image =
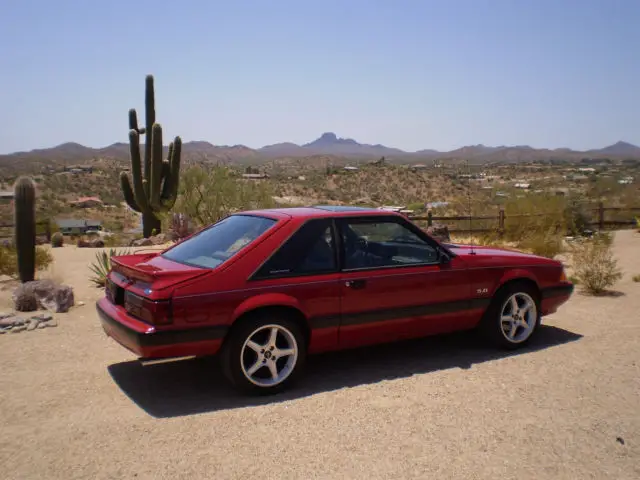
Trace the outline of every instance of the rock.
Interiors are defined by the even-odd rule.
[[[7,330],[3,329],[5,328],[0,328],[0,334],[2,334],[6,333]]]
[[[35,320],[39,322],[42,321],[48,321],[54,318],[53,317],[51,314],[47,313],[44,313],[31,317],[32,320]]]
[[[19,333],[26,330],[28,328],[25,326],[18,326],[11,329],[11,333]]]
[[[18,311],[23,312],[36,311],[38,308],[38,302],[32,289],[27,285],[32,282],[19,285],[13,293],[14,308]]]
[[[58,325],[57,321],[54,319],[52,319],[43,323],[47,327],[57,327]]]
[[[18,286],[13,294],[14,303],[17,311],[35,311],[40,307],[58,313],[63,313],[68,311],[70,307],[74,305],[74,297],[73,290],[70,286],[58,284],[48,279],[23,283]]]
[[[84,306],[85,304],[85,302],[81,301],[79,301],[77,305],[80,306]]]
[[[161,245],[167,243],[171,241],[171,237],[164,233],[160,233],[160,234],[153,236],[148,239],[151,240],[151,241],[153,245]]]
[[[153,241],[149,238],[141,238],[143,239],[134,240],[132,241],[131,246],[137,247],[144,246],[151,246],[153,245]]]
[[[46,328],[46,322],[41,322],[37,324],[37,328],[41,329]]]
[[[16,317],[12,316],[8,318],[1,318],[0,321],[0,327],[4,327],[13,326],[14,324],[15,318]]]
[[[13,320],[13,327],[25,325],[27,322],[26,320],[20,317],[14,317]]]
[[[426,228],[426,233],[435,239],[441,242],[450,242],[450,234],[447,225],[436,224],[430,226]]]
[[[40,322],[39,321],[35,319],[31,319],[27,326],[27,331],[31,331],[37,328]]]
[[[14,317],[14,314],[12,313],[0,313],[0,320],[12,317]]]
[[[87,240],[80,238],[77,243],[78,248],[104,248],[104,241],[102,241],[99,237],[97,238],[91,238]]]

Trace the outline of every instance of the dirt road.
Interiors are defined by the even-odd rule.
[[[625,272],[614,296],[592,298],[577,294],[559,313],[547,318],[540,336],[529,350],[508,356],[481,346],[466,334],[312,358],[304,381],[292,392],[275,398],[248,400],[231,392],[212,363],[201,361],[141,368],[125,350],[103,336],[93,305],[100,292],[87,286],[87,264],[95,252],[72,248],[56,249],[56,275],[74,286],[77,300],[86,302],[67,315],[58,314],[59,327],[0,336],[0,476],[4,479],[206,479],[211,478],[310,479],[375,478],[497,479],[640,479],[640,284],[631,282],[631,275],[640,273],[640,234],[626,230],[616,235],[615,248]]]

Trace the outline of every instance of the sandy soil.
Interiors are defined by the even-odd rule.
[[[510,356],[483,347],[466,334],[312,358],[304,381],[293,391],[278,397],[257,400],[240,397],[227,387],[215,366],[205,360],[141,368],[126,351],[104,336],[92,305],[100,292],[87,286],[87,264],[96,252],[68,247],[56,250],[56,274],[74,286],[77,300],[86,304],[58,317],[60,327],[0,336],[0,476],[5,479],[175,479],[238,478],[255,475],[261,478],[401,478],[640,479],[640,285],[630,278],[640,272],[640,234],[626,230],[616,235],[615,248],[626,273],[613,296],[594,298],[578,294],[558,313],[547,318],[540,336],[531,348]]]

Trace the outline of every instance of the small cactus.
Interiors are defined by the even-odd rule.
[[[158,215],[167,212],[175,205],[178,190],[182,140],[178,136],[169,144],[168,159],[163,159],[163,152],[162,129],[161,125],[155,122],[155,97],[153,76],[149,74],[146,78],[145,99],[145,127],[139,129],[136,109],[129,110],[129,136],[132,182],[126,172],[122,172],[120,177],[123,194],[126,201],[130,208],[142,214],[143,222],[143,234],[146,239],[152,235],[154,230],[159,234],[161,230],[161,220]],[[144,164],[141,157],[140,148],[140,137],[145,133]]]
[[[55,232],[51,237],[51,244],[52,248],[58,248],[63,246],[64,242],[64,237],[62,233],[60,232]]]
[[[36,233],[35,210],[35,184],[31,178],[27,177],[19,177],[14,186],[14,206],[15,244],[17,256],[17,266],[20,282],[25,283],[34,280],[35,276],[36,262]]]

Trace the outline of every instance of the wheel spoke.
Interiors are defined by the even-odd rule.
[[[247,347],[249,347],[249,348],[259,354],[264,347],[260,345],[255,342],[250,340],[250,341],[247,342]]]
[[[276,380],[278,377],[278,373],[277,366],[275,361],[272,360],[267,362],[267,365],[270,371],[273,380]]]
[[[259,360],[258,360],[247,370],[247,374],[250,375],[252,375],[260,369],[263,365],[263,363]]]
[[[501,317],[501,321],[504,325],[504,323],[509,323],[509,324],[513,322],[513,320],[512,316],[508,315],[504,315]]]
[[[510,332],[509,330],[508,334],[511,339],[514,339],[516,335],[518,324],[515,322],[514,321],[511,325]]]
[[[278,358],[287,356],[291,356],[295,354],[295,350],[291,348],[286,349],[275,350],[274,355],[278,357]]]
[[[511,308],[512,314],[516,314],[518,312],[519,308],[517,300],[517,298],[515,295],[511,297]]]
[[[275,327],[274,326],[271,330],[269,340],[267,344],[271,346],[275,346],[276,344],[277,337],[278,333],[278,329]]]

